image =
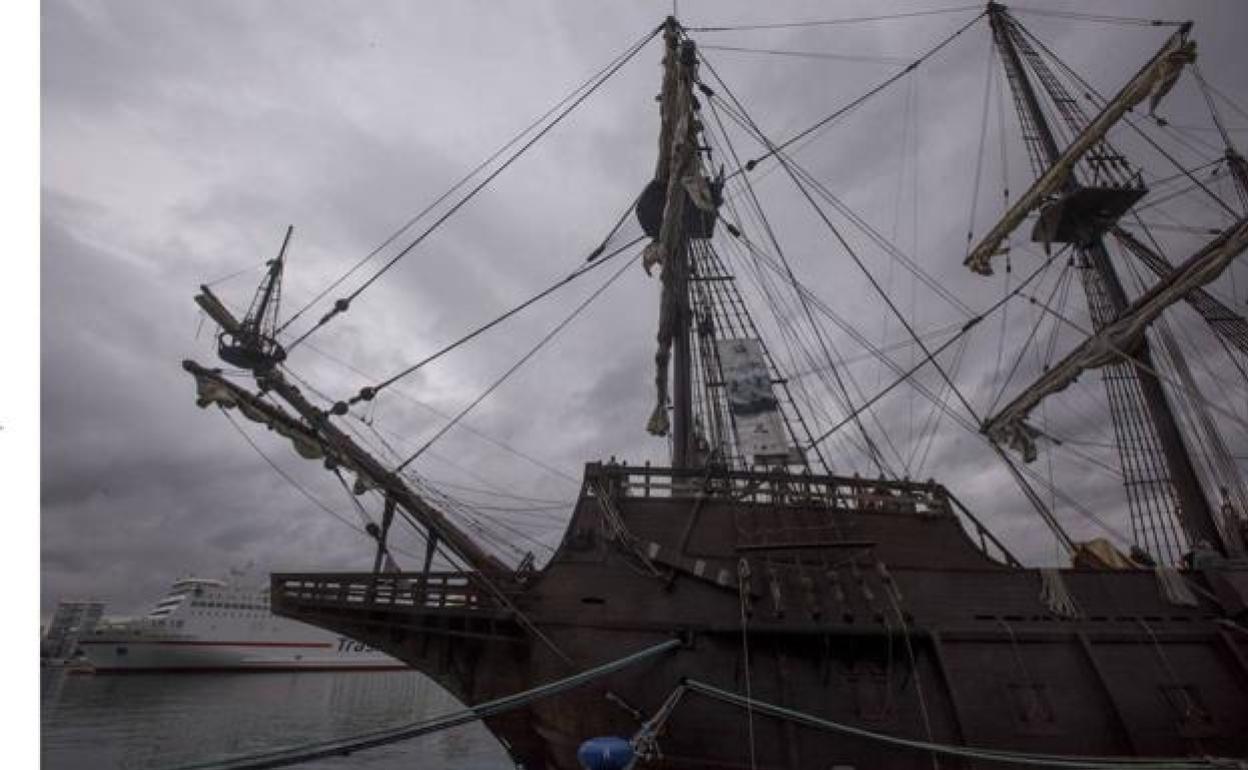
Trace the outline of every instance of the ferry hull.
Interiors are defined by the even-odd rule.
[[[145,616],[101,624],[77,641],[80,649],[97,673],[136,672],[368,670],[407,668],[403,663],[356,640],[275,616],[270,611],[267,585],[232,585],[220,580],[189,577],[176,580],[167,595]]]
[[[222,642],[195,640],[147,640],[116,638],[82,642],[82,650],[97,673],[139,672],[252,671],[374,670],[401,670],[407,666],[386,655],[373,651],[348,656],[336,653],[334,644],[327,642],[286,643],[264,642]]]

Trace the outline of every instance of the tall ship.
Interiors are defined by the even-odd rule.
[[[272,614],[268,584],[237,580],[188,577],[178,579],[145,616],[101,621],[76,639],[78,648],[97,673],[136,672],[215,672],[405,669],[404,663],[357,640]]]
[[[718,58],[748,47],[703,45],[704,38],[750,27],[689,27],[673,16],[662,21],[452,190],[420,224],[354,267],[318,296],[318,312],[280,317],[285,245],[241,313],[204,285],[195,300],[218,327],[219,367],[186,360],[200,407],[259,423],[338,479],[367,514],[377,554],[372,572],[272,574],[272,611],[362,641],[424,672],[480,714],[520,767],[572,769],[587,738],[621,736],[640,768],[1243,767],[1248,756],[1248,565],[1244,549],[1247,328],[1233,271],[1248,242],[1248,167],[1224,121],[1234,105],[1199,66],[1193,23],[1007,7],[998,3],[909,14],[940,39],[847,102],[775,137]],[[307,339],[369,300],[376,283],[623,68],[646,53],[663,63],[656,93],[629,106],[658,133],[657,152],[607,235],[584,245],[570,274],[392,375],[351,384],[312,382],[299,373]],[[637,280],[644,269],[659,296],[651,410],[634,421],[668,449],[667,464],[588,461],[560,543],[545,559],[518,546],[425,475],[416,461],[626,272]],[[529,306],[593,281],[600,287],[522,355],[498,364],[501,375],[413,452],[377,431],[372,406],[429,362],[500,329]],[[967,181],[970,226],[964,249],[928,248],[917,235],[910,253],[836,191],[838,169],[865,185],[861,158],[873,152]],[[873,105],[960,50],[962,63],[986,62],[941,98],[963,98],[975,129],[941,135],[947,144],[970,145],[971,163],[948,164],[953,151],[920,156]],[[1029,12],[1097,30],[1113,24],[1136,36],[1131,76],[1102,92],[1023,21]],[[402,573],[384,569],[400,527],[421,536],[426,552]],[[842,121],[866,115],[881,126],[873,146],[836,144]],[[633,664],[539,698],[507,699],[624,659]],[[1196,143],[1167,109],[1179,97],[1203,111],[1208,130]],[[853,374],[847,339],[881,366],[875,383]],[[830,284],[807,283],[801,256],[835,264]],[[936,444],[945,483],[918,475]],[[1057,550],[1046,566],[1027,566],[1015,551]],[[947,314],[937,326],[912,297]],[[866,297],[875,317],[848,316]],[[932,443],[937,431],[954,431],[963,440]],[[917,288],[885,277],[886,264]],[[786,82],[794,97],[810,82]],[[1027,525],[1004,511],[1033,513]]]

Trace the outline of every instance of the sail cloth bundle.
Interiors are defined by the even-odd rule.
[[[247,399],[241,398],[225,383],[195,373],[197,396],[196,404],[202,408],[215,404],[224,409],[237,408],[239,412],[253,422],[264,425],[291,441],[296,452],[305,459],[318,460],[326,456],[325,448],[312,431],[265,411],[263,405],[250,403]]]
[[[1151,96],[1149,103],[1149,115],[1155,117],[1156,108],[1178,81],[1185,66],[1193,64],[1197,57],[1195,40],[1188,40],[1179,48],[1164,55],[1156,68],[1152,70],[1149,79],[1136,84],[1136,89],[1127,96],[1132,106],[1138,105],[1147,96]]]
[[[638,200],[636,212],[644,231],[653,239],[643,252],[642,264],[648,276],[655,264],[661,265],[662,290],[656,359],[656,406],[647,424],[648,433],[659,436],[666,435],[670,427],[667,411],[668,395],[667,386],[670,351],[677,329],[677,315],[681,311],[674,273],[675,261],[671,252],[681,240],[681,229],[686,238],[709,238],[713,233],[718,207],[722,202],[722,168],[718,179],[711,181],[696,166],[691,172],[680,176],[679,185],[669,185],[667,180],[657,178],[651,181]],[[676,231],[666,238],[666,230]]]
[[[1197,598],[1181,574],[1174,567],[1157,566],[1154,571],[1161,594],[1168,602],[1176,606],[1195,607],[1199,605]]]
[[[1039,569],[1041,580],[1041,588],[1040,599],[1055,616],[1073,619],[1079,617],[1081,613],[1077,603],[1067,587],[1059,570],[1052,568]]]
[[[695,115],[698,105],[692,93],[697,67],[696,49],[690,41],[680,42],[676,29],[672,27],[666,32],[667,54],[664,60],[665,73],[660,102],[661,123],[658,159],[654,178],[639,197],[635,212],[642,229],[652,240],[643,253],[643,267],[648,275],[655,264],[661,265],[662,290],[656,356],[656,406],[646,426],[652,435],[666,435],[670,428],[668,414],[668,366],[671,348],[681,322],[683,282],[677,273],[678,263],[689,239],[711,238],[722,198],[723,170],[713,183],[702,173],[697,133],[703,128]]]
[[[1027,191],[1023,193],[998,222],[968,254],[964,261],[965,267],[985,277],[993,274],[991,258],[1004,253],[1002,244],[1033,210],[1054,199],[1065,187],[1077,163],[1099,142],[1103,141],[1110,130],[1129,110],[1151,95],[1153,109],[1176,83],[1184,65],[1195,61],[1195,43],[1185,38],[1191,25],[1185,25],[1170,37],[1159,52],[1127,84],[1079,133]]]
[[[1131,356],[1144,336],[1146,328],[1168,308],[1191,292],[1215,280],[1236,257],[1248,248],[1248,217],[1243,217],[1176,268],[1167,278],[1157,283],[1128,306],[1117,319],[1084,341],[1061,361],[1053,365],[1031,386],[984,424],[984,431],[994,442],[1020,451],[1025,461],[1030,462],[1036,458],[1035,439],[1038,432],[1023,422],[1043,398],[1068,388],[1084,371],[1102,367],[1120,360],[1135,361]]]

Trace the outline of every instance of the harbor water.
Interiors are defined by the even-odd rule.
[[[309,672],[293,673],[93,675],[68,673],[61,669],[43,669],[41,683],[41,757],[44,770],[142,770],[168,768],[362,733],[456,711],[463,707],[431,681],[416,672]],[[477,722],[442,732],[353,754],[302,765],[315,770],[442,768],[453,770],[501,770],[512,766],[500,744]]]

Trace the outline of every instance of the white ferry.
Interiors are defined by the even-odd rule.
[[[97,672],[146,671],[267,671],[407,668],[401,662],[359,642],[302,623],[275,616],[270,611],[268,586],[231,585],[222,580],[189,577],[176,580],[169,591],[145,616],[101,623],[79,640],[80,649]]]

